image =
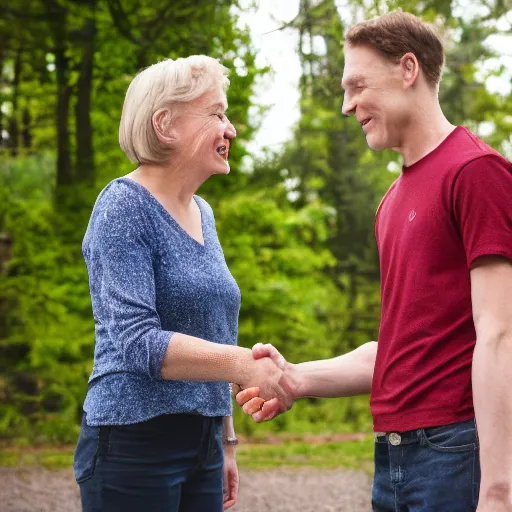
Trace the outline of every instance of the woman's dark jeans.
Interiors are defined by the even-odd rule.
[[[372,497],[373,512],[473,512],[477,509],[480,480],[479,451],[475,422],[473,420],[439,427],[414,430],[399,434],[391,434],[376,438],[375,449],[375,472]]]
[[[222,468],[223,464],[222,435],[222,418],[210,418],[197,415],[164,415],[134,425],[97,427],[87,426],[85,413],[75,454],[74,467],[76,480],[80,487],[83,512],[220,512],[223,508]]]

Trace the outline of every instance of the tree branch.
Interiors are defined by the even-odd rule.
[[[107,4],[112,20],[120,35],[134,44],[138,44],[140,42],[133,35],[132,27],[126,14],[124,10],[120,0],[107,0]],[[169,3],[172,5],[172,2]]]
[[[279,27],[270,31],[261,34],[262,36],[270,34],[276,32],[284,30],[288,28],[296,28],[297,24],[300,20],[300,14],[298,14],[298,15],[288,22],[283,24]]]

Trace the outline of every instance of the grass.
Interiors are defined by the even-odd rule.
[[[291,467],[345,468],[362,470],[370,474],[373,470],[373,437],[368,437],[361,441],[330,442],[321,444],[311,444],[299,441],[292,441],[276,445],[241,445],[237,454],[237,460],[240,468],[251,469],[261,469],[276,468],[284,466]]]
[[[14,467],[43,466],[49,469],[71,468],[73,464],[73,455],[74,447],[65,447],[61,448],[0,448],[0,467]]]
[[[373,437],[369,436],[361,440],[312,444],[298,440],[291,440],[275,444],[254,444],[246,443],[240,444],[237,453],[238,468],[247,469],[262,470],[286,466],[288,468],[313,467],[329,469],[341,467],[365,471],[370,475],[373,470]],[[73,463],[73,454],[74,446],[54,448],[16,448],[4,447],[0,449],[0,467],[10,467],[43,466],[49,469],[71,468]]]

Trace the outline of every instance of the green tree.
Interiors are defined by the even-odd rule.
[[[258,72],[247,32],[237,28],[232,1],[134,2],[130,0],[31,0],[29,9],[20,1],[13,0],[7,10],[8,22],[0,25],[6,46],[2,54],[2,75],[6,81],[1,90],[6,114],[3,127],[9,132],[8,149],[15,158],[3,161],[0,170],[0,231],[13,239],[12,256],[5,274],[0,276],[0,308],[3,314],[0,335],[0,436],[28,436],[73,441],[92,363],[94,331],[86,270],[81,253],[81,242],[95,197],[106,182],[131,170],[132,166],[119,149],[117,131],[124,95],[129,82],[142,66],[164,59],[204,53],[221,59],[226,66],[240,70],[232,76],[229,100],[231,117],[237,124],[241,138],[249,139],[254,128],[248,115],[253,82]],[[229,194],[236,180],[221,185],[212,181],[203,192],[218,201]],[[30,158],[22,148],[25,109],[30,112]],[[238,163],[244,154],[243,143],[233,147],[231,162],[236,176]]]

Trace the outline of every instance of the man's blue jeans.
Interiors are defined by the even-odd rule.
[[[209,418],[198,415],[164,415],[138,424],[122,426],[98,427],[88,426],[84,415],[74,461],[75,476],[80,488],[83,512],[219,512],[223,510],[222,468],[223,464],[222,435],[222,418]]]
[[[479,450],[475,422],[471,420],[439,427],[420,429],[397,434],[389,433],[384,436],[377,436],[375,444],[375,472],[372,495],[373,512],[473,512],[477,508],[480,479]]]

